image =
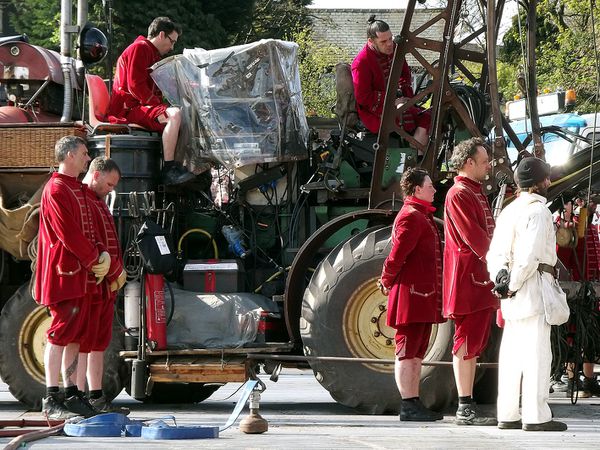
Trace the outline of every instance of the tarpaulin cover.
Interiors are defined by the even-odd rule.
[[[231,348],[240,347],[256,340],[261,311],[279,312],[277,304],[270,299],[259,294],[243,293],[197,293],[174,288],[175,306],[173,317],[167,328],[167,339],[169,348]]]
[[[215,160],[230,168],[251,164],[296,160],[306,158],[309,132],[303,105],[297,59],[298,44],[290,42],[268,39],[249,44],[207,51],[203,49],[185,49],[183,54],[168,58],[156,64],[153,68],[152,77],[170,103],[181,107],[183,118],[177,157],[191,162],[191,166],[203,158]]]

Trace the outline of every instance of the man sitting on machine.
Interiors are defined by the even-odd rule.
[[[367,30],[368,41],[353,61],[351,67],[358,114],[360,119],[368,130],[373,133],[379,133],[387,84],[391,69],[395,46],[392,34],[388,24],[381,20],[376,20],[374,15],[369,18]],[[412,105],[403,113],[401,126],[406,131],[413,134],[414,139],[423,146],[427,143],[431,117],[429,111]],[[405,60],[398,86],[398,97],[395,102],[398,108],[405,104],[414,94],[411,82],[411,71]]]
[[[109,113],[115,120],[138,124],[149,130],[162,132],[162,138],[164,162],[162,177],[164,184],[171,185],[184,183],[193,179],[194,175],[174,159],[181,121],[181,112],[179,108],[166,105],[162,100],[162,94],[150,76],[150,67],[157,62],[166,54],[172,50],[182,32],[180,26],[176,24],[167,17],[158,17],[153,20],[148,29],[148,37],[139,36],[121,55],[118,60],[109,108]]]

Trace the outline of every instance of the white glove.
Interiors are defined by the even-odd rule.
[[[92,271],[97,278],[102,278],[108,273],[110,266],[111,259],[109,254],[105,251],[99,255],[98,261],[96,265],[92,266]]]

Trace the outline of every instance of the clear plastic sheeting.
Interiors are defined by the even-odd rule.
[[[243,346],[256,340],[261,311],[279,312],[277,304],[268,298],[258,294],[244,293],[233,293],[229,294],[217,293],[197,293],[174,288],[175,306],[173,317],[167,328],[167,340],[169,349],[186,348],[233,348]]]
[[[185,49],[184,54],[171,57],[156,64],[153,68],[152,77],[170,103],[181,107],[183,115],[183,127],[188,129],[183,132],[180,139],[188,139],[185,159],[205,158],[215,160],[230,168],[252,164],[306,159],[309,133],[302,97],[297,60],[298,47],[295,43],[269,39],[249,44],[207,51],[203,49]]]

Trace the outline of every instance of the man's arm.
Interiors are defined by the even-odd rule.
[[[513,263],[510,276],[509,291],[516,292],[521,288],[525,281],[534,275],[541,261],[544,249],[547,243],[548,229],[548,219],[540,209],[545,206],[539,204],[529,206],[534,212],[528,219],[526,224],[521,225],[518,229],[517,235],[517,239],[514,243],[513,250]]]
[[[481,206],[474,195],[470,195],[459,191],[447,199],[446,206],[446,212],[447,216],[451,221],[457,232],[463,241],[479,259],[485,262],[485,257],[489,249],[490,239],[488,235],[487,229],[483,228],[473,217],[473,211],[477,211]]]
[[[66,196],[66,194],[55,191],[53,195],[47,197],[47,220],[51,225],[53,231],[66,249],[73,254],[89,272],[92,266],[97,262],[100,252],[96,244],[89,241],[83,232],[79,217],[74,214],[73,208],[73,204]]]
[[[373,78],[366,59],[361,59],[352,65],[352,75],[356,100],[359,105],[375,114],[382,114],[385,91],[378,91],[373,89]]]
[[[153,84],[149,74],[149,68],[154,62],[151,55],[146,47],[141,45],[136,45],[132,50],[125,69],[127,78],[127,84],[129,91],[142,105],[155,106],[162,104],[162,100],[159,96],[155,95],[154,90],[150,88]]]
[[[413,215],[405,215],[396,223],[392,232],[392,248],[384,263],[381,278],[381,283],[383,287],[389,290],[400,272],[409,254],[414,250],[422,232],[423,228],[419,226],[415,216]]]

